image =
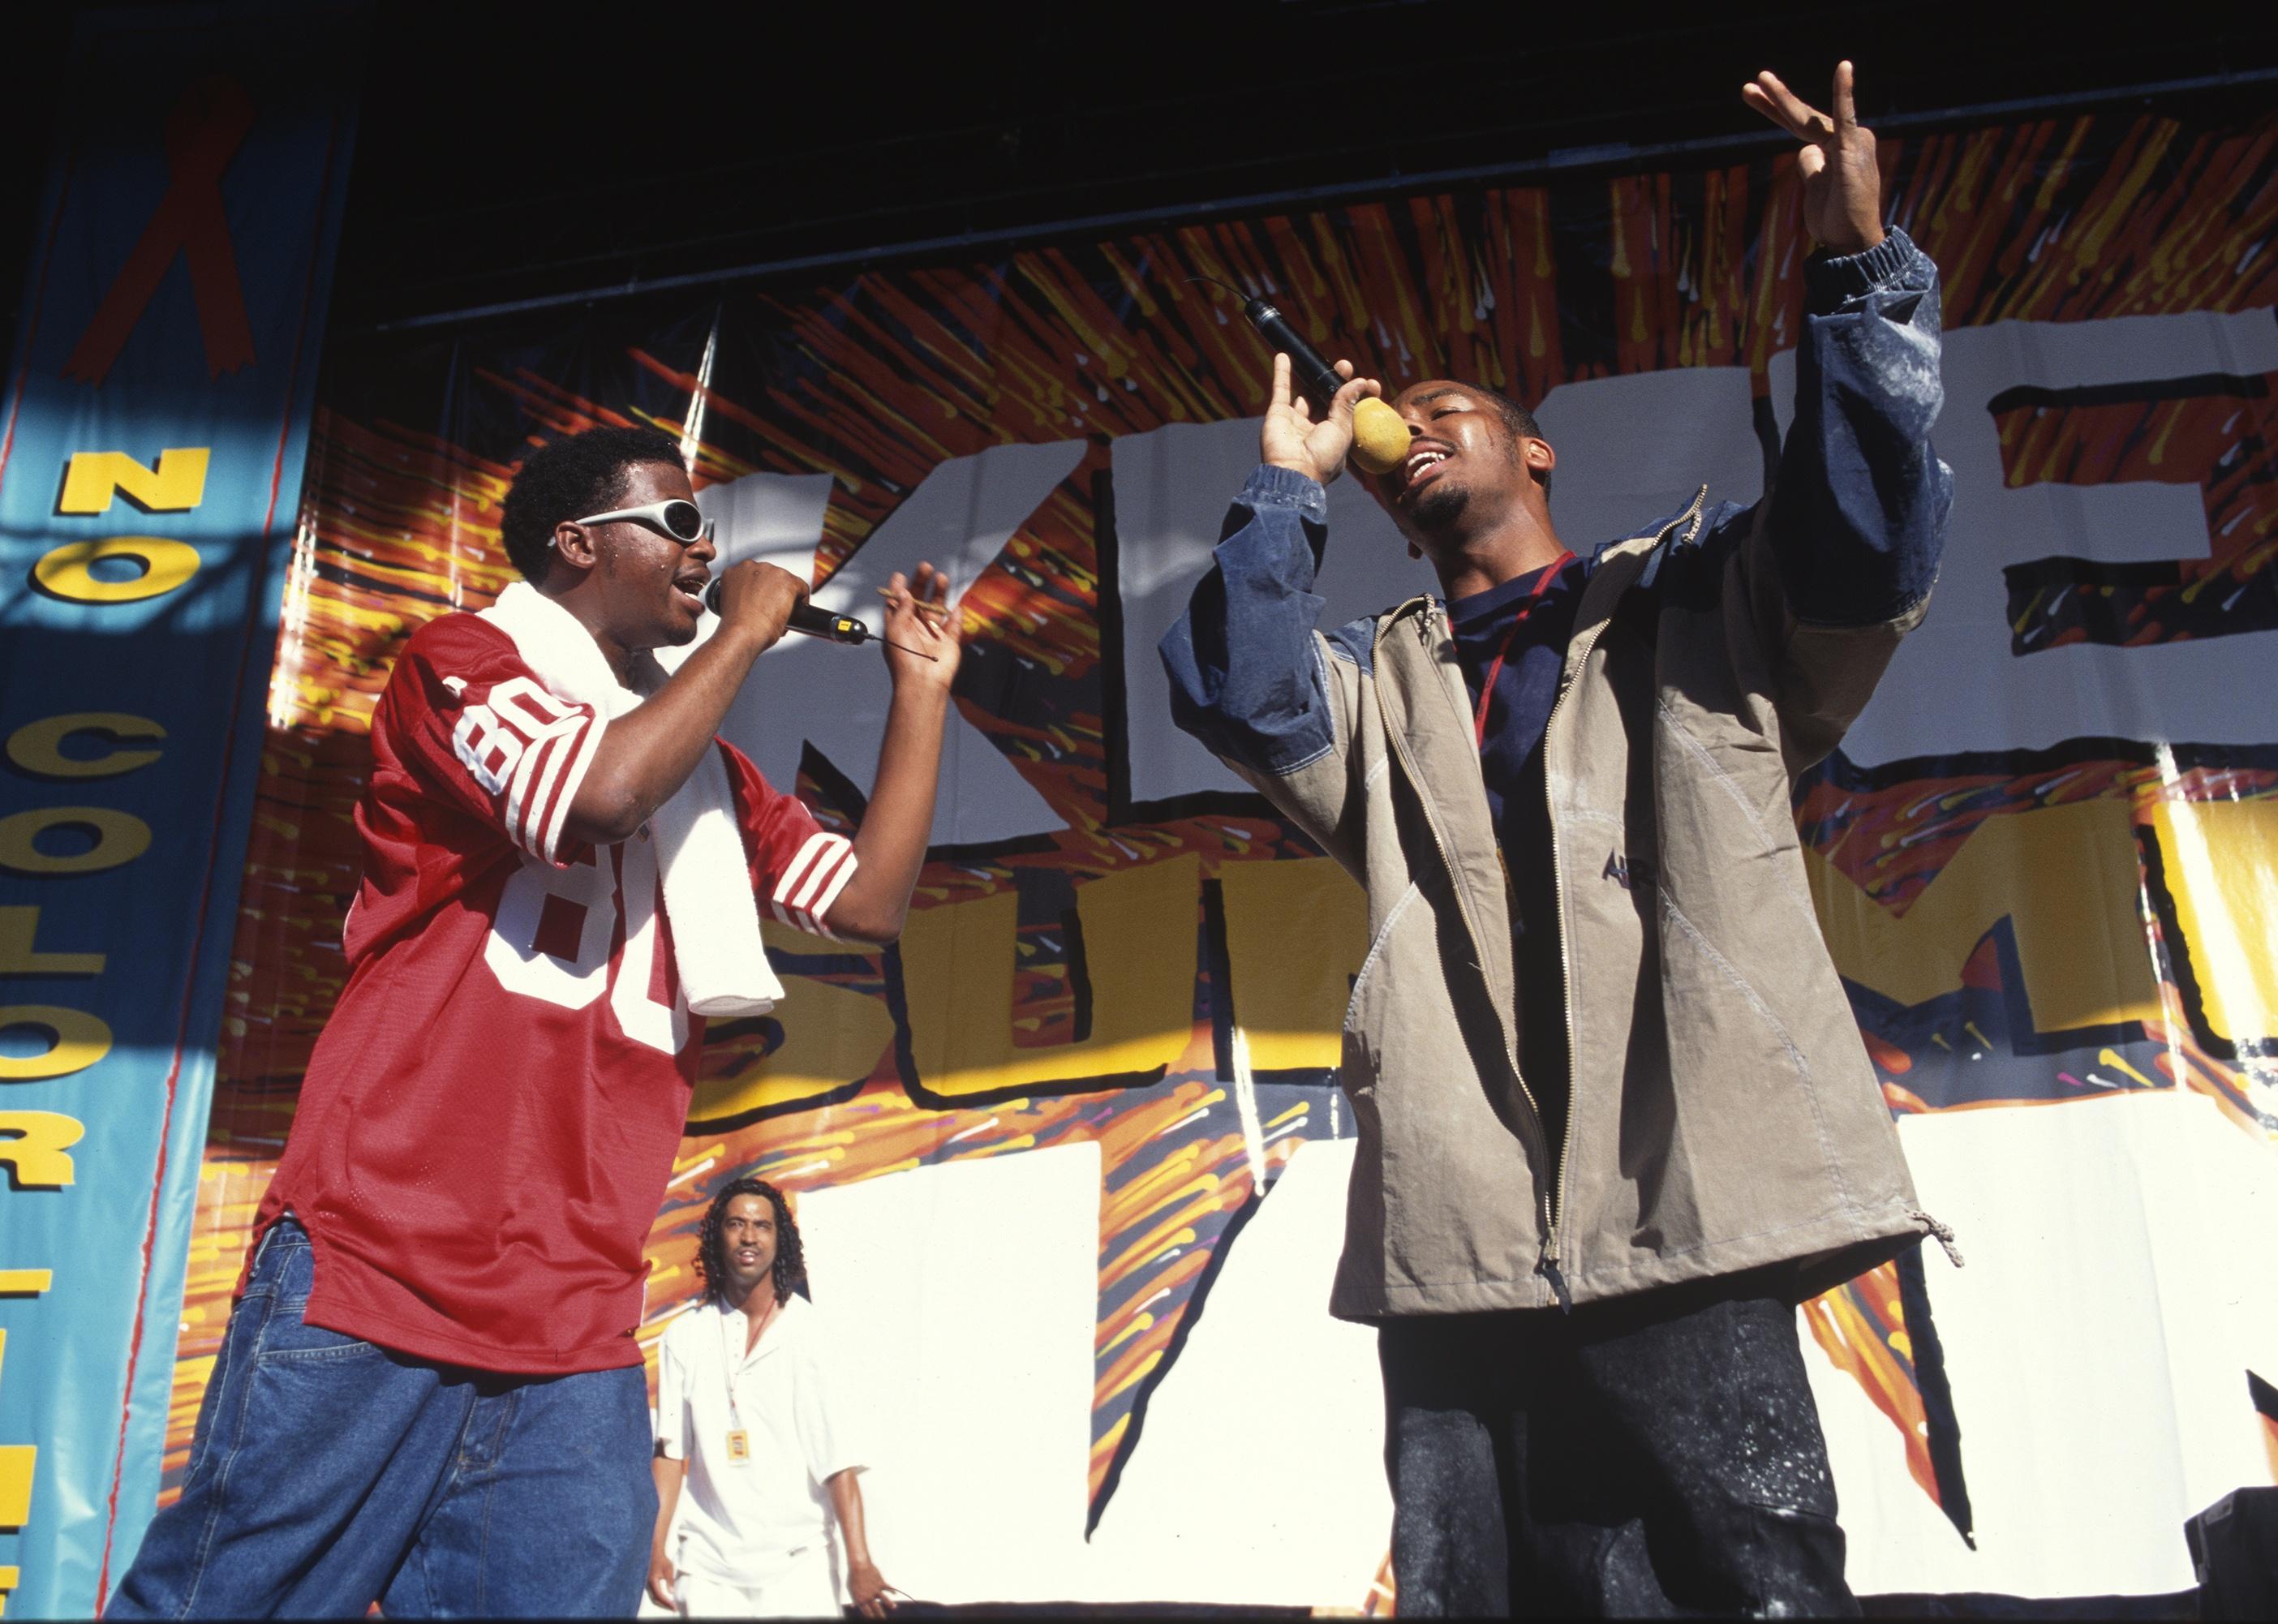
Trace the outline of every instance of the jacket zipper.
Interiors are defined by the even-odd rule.
[[[1573,1038],[1571,964],[1565,931],[1563,876],[1558,861],[1556,819],[1548,804],[1548,784],[1546,773],[1546,812],[1551,816],[1554,895],[1559,915],[1563,1014],[1568,1040],[1570,1101],[1566,1126],[1553,1191],[1539,1194],[1545,1219],[1544,1248],[1536,1268],[1550,1286],[1563,1311],[1571,1313],[1574,1302],[1559,1265],[1558,1230],[1563,1219],[1575,1117],[1572,1100]],[[1417,787],[1427,828],[1449,881],[1456,904],[1477,952],[1480,934],[1466,902],[1423,779],[1399,729],[1387,728],[1387,734],[1411,785]],[[1540,1155],[1547,1161],[1550,1151],[1544,1118],[1504,1029],[1506,1060],[1527,1107]],[[1661,545],[1678,525],[1689,522],[1683,540],[1687,545],[1694,539],[1703,518],[1708,486],[1700,486],[1689,509],[1663,530],[1655,545]],[[1427,597],[1417,623],[1419,643],[1429,648],[1438,604]],[[1567,665],[1578,671],[1609,621],[1588,635],[1578,660],[1570,648]],[[1572,684],[1563,677],[1545,726],[1546,751],[1549,728]],[[1442,980],[1452,1003],[1455,994],[1441,962]]]
[[[1571,1298],[1560,1269],[1560,1237],[1571,1172],[1572,1143],[1578,1115],[1575,1031],[1571,998],[1572,978],[1556,818],[1547,770],[1545,776],[1546,817],[1551,832],[1550,856],[1560,950],[1561,1000],[1569,1067],[1567,1114],[1540,1269],[1566,1311],[1571,1312]],[[1689,509],[1662,533],[1661,545],[1677,525],[1690,522],[1680,545],[1693,542],[1702,520],[1708,486],[1699,489]],[[1578,657],[1570,648],[1566,664],[1568,674],[1578,674],[1609,621],[1611,614],[1587,635]],[[1564,675],[1545,722],[1544,748],[1547,761],[1550,729],[1575,680],[1574,675]]]
[[[1450,891],[1476,951],[1481,936],[1465,899],[1423,779],[1410,753],[1403,736],[1398,729],[1386,729],[1411,785],[1416,786],[1433,845],[1450,881]],[[1525,1080],[1505,1028],[1506,1059],[1527,1108],[1540,1154],[1547,1162],[1550,1149],[1540,1107]],[[1431,621],[1437,606],[1428,599],[1419,621],[1419,639],[1428,646],[1431,641]],[[1563,1281],[1553,1265],[1548,1273],[1562,1308],[1571,1311],[1571,1302]],[[1555,1213],[1548,1193],[1537,1193],[1546,1220],[1555,1227]],[[1442,959],[1441,965],[1443,983],[1453,1003],[1456,995]]]

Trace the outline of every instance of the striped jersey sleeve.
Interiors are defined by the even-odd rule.
[[[858,861],[849,838],[823,827],[799,798],[776,791],[743,753],[722,743],[752,865],[753,888],[764,912],[782,923],[830,940],[838,940],[827,925],[828,912],[858,870]]]
[[[504,633],[471,615],[454,614],[430,623],[409,642],[393,675],[382,716],[396,760],[426,793],[485,820],[530,854],[558,867],[564,860],[562,835],[570,806],[600,746],[607,720],[590,706],[564,701],[547,690]]]

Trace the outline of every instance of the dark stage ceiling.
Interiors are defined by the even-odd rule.
[[[1858,61],[1863,113],[1883,117],[2233,76],[2229,86],[2160,92],[2154,100],[2273,104],[2278,61],[2278,7],[2137,6],[2108,24],[2103,7],[1970,4],[1643,5],[1481,4],[1475,0],[1261,0],[1212,6],[1090,4],[911,7],[827,0],[817,5],[556,7],[378,0],[364,59],[311,66],[363,77],[361,126],[333,304],[335,329],[359,330],[509,301],[799,258],[1024,230],[1322,187],[1394,192],[1418,174],[1578,158],[1619,167],[1624,149],[1741,136],[1766,128],[1739,103],[1738,87],[1758,66],[1772,66],[1818,99],[1839,56]],[[13,306],[50,127],[85,106],[83,88],[66,107],[60,75],[20,73],[12,86],[0,229],[15,249],[0,291]],[[61,55],[74,7],[17,8],[10,20],[19,65]]]

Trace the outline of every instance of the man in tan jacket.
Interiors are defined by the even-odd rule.
[[[1349,1006],[1341,1071],[1360,1138],[1333,1310],[1380,1326],[1402,1613],[1853,1613],[1826,1456],[1796,1337],[1795,1302],[1944,1231],[1922,1211],[1810,903],[1789,803],[1793,777],[1832,750],[1926,604],[1945,529],[1952,479],[1928,441],[1940,401],[1937,271],[1901,232],[1884,229],[1872,137],[1854,121],[1850,65],[1841,65],[1829,116],[1762,74],[1745,99],[1799,137],[1812,258],[1794,422],[1770,494],[1746,511],[1701,492],[1685,511],[1578,560],[1556,532],[1548,501],[1556,454],[1525,410],[1475,385],[1429,380],[1400,394],[1412,450],[1375,490],[1443,591],[1322,636],[1311,583],[1326,537],[1324,486],[1343,466],[1354,401],[1377,385],[1355,378],[1316,423],[1278,357],[1259,468],[1236,501],[1212,568],[1163,645],[1177,721],[1265,793],[1367,888],[1372,941]]]

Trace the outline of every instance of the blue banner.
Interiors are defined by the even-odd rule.
[[[133,1558],[157,1498],[183,1280],[283,583],[289,568],[332,266],[351,146],[356,5],[238,6],[96,12],[80,24],[28,274],[0,433],[0,1605],[28,1616],[93,1615]]]

